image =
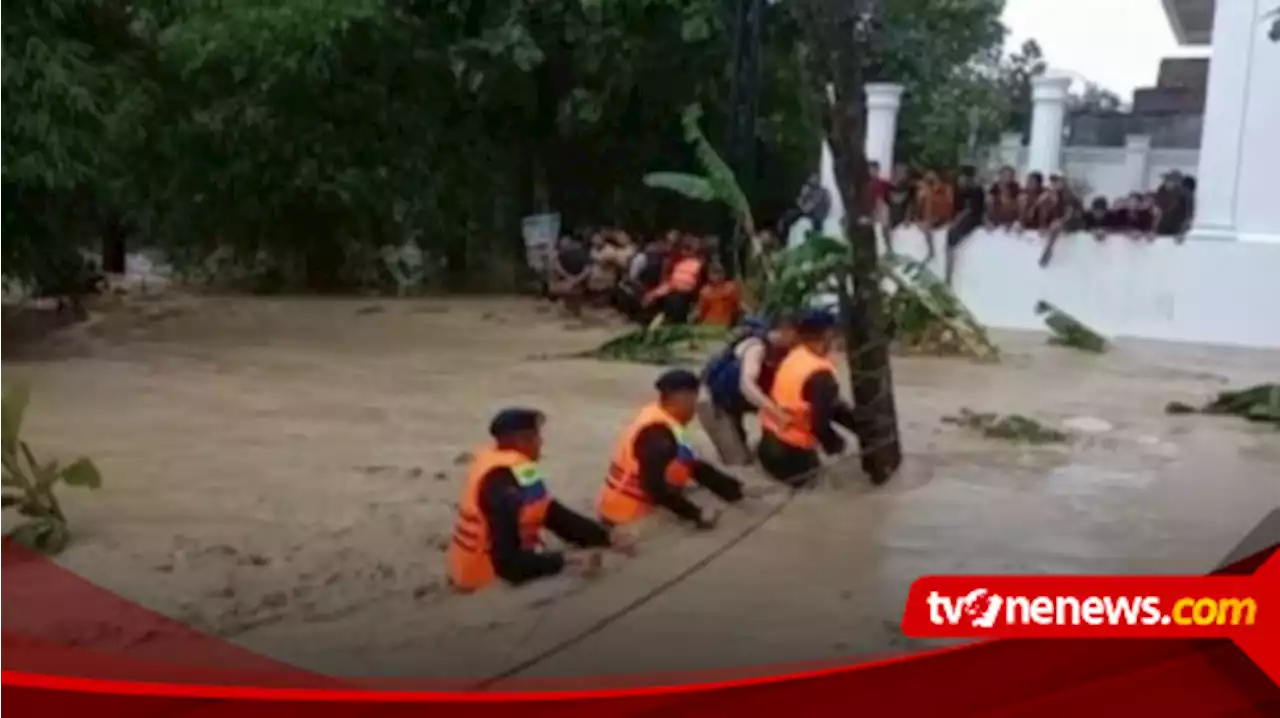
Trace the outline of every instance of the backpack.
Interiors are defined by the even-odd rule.
[[[736,352],[742,342],[752,338],[765,339],[768,330],[766,325],[759,320],[747,319],[724,348],[710,359],[704,368],[702,378],[714,404],[723,407],[735,406],[741,397],[740,385],[741,369],[741,361]]]

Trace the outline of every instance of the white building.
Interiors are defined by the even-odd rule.
[[[1106,334],[1151,339],[1280,348],[1280,210],[1280,43],[1269,39],[1270,15],[1280,4],[1278,0],[1163,0],[1175,34],[1183,44],[1212,44],[1202,146],[1193,164],[1198,183],[1196,221],[1188,240],[1178,244],[1170,237],[1148,242],[1117,235],[1100,242],[1085,234],[1062,238],[1048,267],[1038,266],[1044,237],[978,229],[960,249],[953,289],[982,323],[1000,329],[1044,329],[1043,321],[1033,310],[1038,300],[1050,301]],[[1075,169],[1062,143],[1069,78],[1050,76],[1035,79],[1032,134],[1026,149],[1015,139],[1001,145],[1011,165],[1047,173]],[[878,84],[867,86],[867,155],[887,172],[893,163],[897,112],[904,99],[900,85]],[[1185,168],[1154,155],[1146,138],[1136,136],[1114,156],[1103,157],[1117,183],[1141,189],[1164,170]],[[824,232],[838,236],[844,212],[834,182],[829,148],[823,145],[822,180],[833,196],[832,213]],[[895,250],[920,259],[925,255],[926,238],[919,229],[900,229],[894,236]],[[945,265],[945,235],[938,232],[933,270],[941,275]]]
[[[1280,188],[1276,184],[1276,174],[1280,166],[1280,44],[1268,38],[1272,15],[1280,6],[1280,0],[1162,0],[1177,40],[1184,45],[1212,45],[1208,89],[1198,168],[1198,202],[1195,234],[1196,238],[1270,242],[1280,242]]]

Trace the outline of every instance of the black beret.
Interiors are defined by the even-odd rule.
[[[700,387],[700,381],[697,375],[690,371],[683,369],[671,369],[662,374],[655,383],[655,387],[659,393],[664,395],[677,392],[690,391],[697,392]]]
[[[492,437],[499,438],[516,433],[537,430],[545,418],[544,414],[538,410],[526,408],[506,408],[496,413],[489,426],[489,432]]]
[[[834,327],[836,322],[835,317],[832,313],[825,311],[814,309],[805,312],[801,314],[796,323],[797,328],[803,333],[819,333],[830,329]]]

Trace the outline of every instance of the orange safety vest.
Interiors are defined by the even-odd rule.
[[[703,266],[702,260],[696,257],[685,257],[675,262],[666,280],[647,295],[646,300],[650,301],[674,292],[689,293],[696,291]]]
[[[830,359],[816,354],[802,345],[791,350],[779,366],[770,391],[771,399],[781,408],[787,411],[792,417],[791,424],[782,426],[771,413],[761,413],[762,430],[770,433],[785,444],[803,449],[814,449],[818,443],[812,427],[812,408],[803,396],[804,387],[809,378],[820,372],[835,372],[835,368]]]
[[[449,573],[452,584],[459,589],[469,591],[484,587],[496,577],[491,555],[491,533],[486,519],[480,508],[480,490],[483,478],[492,470],[505,468],[511,470],[517,480],[522,505],[519,516],[521,543],[525,549],[534,549],[541,545],[541,532],[551,500],[538,465],[519,452],[491,447],[478,451],[469,468],[466,482],[458,507],[458,514],[449,551]]]
[[[598,501],[598,511],[602,518],[616,525],[631,523],[647,515],[653,508],[653,502],[642,486],[639,461],[635,454],[635,441],[642,431],[656,424],[667,426],[675,436],[678,444],[678,458],[666,468],[666,481],[677,489],[686,486],[692,478],[693,451],[689,445],[685,427],[657,404],[653,403],[644,408],[626,430],[618,443],[608,470],[607,478]]]

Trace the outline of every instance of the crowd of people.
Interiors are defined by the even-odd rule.
[[[1039,263],[1047,267],[1062,236],[1076,232],[1089,232],[1100,242],[1113,235],[1126,235],[1134,240],[1153,241],[1158,236],[1169,236],[1181,243],[1195,213],[1195,179],[1175,171],[1167,173],[1157,189],[1117,198],[1095,197],[1086,203],[1063,175],[1032,172],[1020,179],[1013,167],[1001,167],[989,185],[981,182],[974,166],[963,166],[951,174],[931,170],[918,173],[901,164],[885,180],[876,162],[868,165],[871,181],[869,210],[884,231],[888,251],[893,251],[893,229],[912,226],[925,230],[927,261],[936,256],[935,237],[945,237],[946,281],[951,283],[957,250],[978,228],[997,229],[1045,240]],[[716,240],[671,230],[641,242],[619,228],[583,229],[562,237],[550,253],[544,285],[548,296],[562,302],[571,314],[579,315],[585,306],[611,307],[637,323],[647,324],[660,314],[669,323],[699,322],[733,327],[745,312],[741,288],[714,262]],[[793,209],[777,222],[778,232],[785,236],[796,221],[806,216],[819,225],[830,211],[831,199],[815,175],[807,181]],[[766,244],[779,244],[770,232]]]
[[[579,231],[562,237],[548,259],[545,287],[550,298],[562,301],[570,314],[579,315],[585,306],[610,307],[634,322],[648,325],[660,314],[667,323],[697,322],[728,327],[736,325],[745,311],[740,285],[728,277],[714,259],[716,240],[671,230],[640,244],[623,230],[606,228]]]
[[[917,174],[904,165],[896,166],[889,180],[880,177],[880,169],[874,161],[869,167],[873,180],[870,194],[875,203],[876,220],[889,230],[885,236],[891,240],[893,228],[915,225],[926,231],[929,260],[935,255],[933,232],[945,230],[948,256],[947,271],[950,280],[954,250],[978,228],[1003,228],[1017,233],[1036,232],[1046,240],[1040,262],[1043,267],[1050,263],[1055,245],[1065,233],[1089,231],[1101,242],[1110,234],[1126,234],[1135,239],[1153,240],[1157,236],[1171,236],[1180,242],[1194,217],[1195,179],[1175,171],[1167,173],[1157,189],[1117,198],[1095,197],[1085,204],[1062,174],[1052,174],[1046,179],[1040,172],[1030,172],[1021,181],[1013,167],[1003,166],[990,186],[982,185],[973,166],[963,166],[950,177],[933,170]]]

